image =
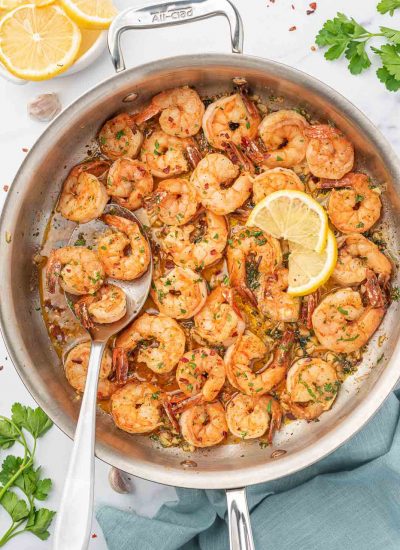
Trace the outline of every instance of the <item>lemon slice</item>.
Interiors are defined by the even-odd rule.
[[[246,225],[256,226],[270,234],[274,237],[288,240],[320,253],[325,248],[328,228],[328,220],[326,212],[321,205],[310,196],[302,191],[290,190],[281,190],[272,193],[257,204],[251,213]]]
[[[109,27],[117,12],[111,0],[61,0],[61,3],[68,15],[81,27],[93,29],[105,29]]]
[[[313,292],[327,281],[331,275],[336,265],[337,259],[337,245],[335,237],[331,230],[328,229],[326,247],[322,253],[318,253],[295,243],[289,243],[289,248],[290,252],[289,259],[289,268],[288,281],[289,285],[287,291],[291,296],[303,296]]]
[[[43,80],[53,77],[67,69],[74,61],[80,48],[81,36],[79,28],[65,13],[61,7],[52,5],[39,8],[33,5],[27,5],[19,7],[5,15],[0,22],[0,60],[12,74],[23,79],[34,80]]]

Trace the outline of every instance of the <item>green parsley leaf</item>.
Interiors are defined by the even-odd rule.
[[[37,438],[42,436],[51,428],[53,424],[52,422],[42,409],[38,408],[34,409],[30,407],[25,407],[18,403],[15,403],[12,408],[12,420],[19,428],[24,428],[31,433],[33,437]]]
[[[26,530],[31,532],[36,535],[39,539],[43,540],[47,540],[50,535],[48,529],[53,519],[55,512],[49,510],[45,508],[41,508],[33,511],[26,526]]]
[[[4,495],[0,502],[3,507],[9,514],[14,522],[18,522],[28,517],[29,511],[26,503],[24,499],[19,499],[15,493],[11,491],[7,491]]]
[[[377,75],[380,81],[385,84],[386,88],[390,91],[394,91],[395,92],[399,90],[400,88],[400,80],[398,80],[393,76],[389,73],[389,71],[384,67],[380,67],[376,72]]]
[[[389,12],[392,17],[393,15],[395,10],[399,8],[400,8],[400,0],[381,0],[377,6],[377,11],[381,13],[381,14],[385,14]]]
[[[381,26],[380,29],[381,33],[391,42],[395,44],[400,44],[400,30],[392,29],[387,27]]]
[[[380,49],[376,48],[371,48],[375,53],[381,57],[382,63],[384,68],[386,68],[390,75],[392,75],[396,80],[400,81],[400,44],[396,45],[386,44],[382,45]]]

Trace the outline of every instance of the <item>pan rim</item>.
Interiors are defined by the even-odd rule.
[[[243,467],[238,470],[207,472],[163,467],[145,460],[129,461],[100,443],[96,443],[96,456],[105,462],[139,477],[167,485],[191,488],[224,489],[251,485],[280,478],[300,470],[322,459],[342,445],[365,425],[379,409],[394,387],[399,377],[395,366],[400,357],[400,342],[398,341],[388,364],[375,384],[368,400],[364,399],[343,422],[306,448],[264,465]],[[162,59],[162,71],[211,67],[215,64],[248,69],[252,68],[277,75],[306,87],[323,99],[328,100],[364,133],[375,146],[396,181],[400,181],[400,164],[390,145],[380,132],[364,114],[342,95],[318,79],[299,70],[284,64],[249,55],[207,53],[200,55],[182,55]],[[11,205],[22,186],[23,173],[31,159],[50,133],[55,132],[72,110],[84,110],[91,97],[95,97],[112,82],[134,79],[137,72],[149,76],[154,72],[160,73],[160,61],[158,60],[132,68],[106,79],[79,97],[58,115],[38,139],[24,160],[16,175],[5,202],[0,220],[0,234],[5,235],[7,219]],[[73,430],[69,427],[64,414],[40,395],[29,375],[29,370],[20,363],[17,350],[7,325],[7,299],[0,302],[0,325],[3,338],[11,360],[23,383],[32,396],[62,431],[71,438]],[[10,283],[5,262],[0,262],[0,280]],[[0,251],[6,246],[2,237]]]

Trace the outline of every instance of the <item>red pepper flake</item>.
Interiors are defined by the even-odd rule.
[[[7,191],[8,193],[9,187],[8,185],[4,185],[3,188],[3,189],[6,193]]]
[[[189,361],[189,359],[185,357],[183,357],[179,360],[184,363],[190,362]]]
[[[22,147],[22,151],[25,152],[25,153],[29,151],[29,149],[24,147],[23,149]]]
[[[297,30],[297,27],[295,26],[293,26],[289,28],[290,33],[291,32]]]
[[[92,535],[92,539],[93,539],[97,538],[97,534],[93,533]]]
[[[210,350],[210,356],[215,356],[216,355],[216,351],[214,350]]]
[[[211,256],[212,255],[214,255],[218,252],[214,249],[210,251]]]
[[[295,6],[292,4],[291,6],[292,10],[295,10]]]
[[[307,15],[313,14],[316,11],[317,7],[317,3],[315,2],[311,2],[309,5],[310,8],[312,8],[306,11]]]

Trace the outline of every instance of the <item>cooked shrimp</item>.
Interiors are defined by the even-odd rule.
[[[211,344],[221,344],[226,347],[232,345],[237,338],[242,334],[245,328],[245,322],[241,315],[239,310],[235,306],[234,301],[233,290],[227,287],[219,286],[214,289],[208,297],[202,309],[194,316],[195,332],[200,338]]]
[[[135,118],[137,124],[141,124],[160,113],[159,122],[161,129],[167,134],[182,138],[194,135],[198,133],[200,129],[205,108],[197,92],[189,87],[185,86],[184,87],[171,89],[160,93],[153,97],[148,107],[138,114]]]
[[[211,153],[202,159],[194,170],[190,180],[196,189],[198,197],[204,207],[219,215],[225,215],[239,208],[250,196],[252,189],[252,183],[250,173],[245,172],[239,175],[239,168],[235,165],[224,155],[217,153]]]
[[[300,311],[300,299],[289,295],[286,291],[288,287],[288,270],[285,268],[278,268],[272,273],[266,275],[261,278],[260,285],[255,291],[255,294],[260,311],[271,319],[276,321],[287,322],[298,322]]]
[[[65,180],[57,206],[57,211],[65,218],[80,223],[86,223],[100,216],[102,213],[109,199],[105,187],[99,178],[105,175],[109,167],[109,163],[100,159],[80,164],[72,168]]]
[[[280,244],[278,240],[258,229],[236,226],[233,231],[227,250],[227,264],[231,285],[251,293],[253,293],[260,287],[262,276],[273,272],[282,262],[282,256]]]
[[[309,140],[306,152],[306,159],[310,170],[313,175],[320,178],[336,179],[340,179],[353,168],[354,160],[354,149],[352,144],[341,131],[334,127],[327,125],[313,125],[305,130],[305,134]]]
[[[208,348],[200,347],[186,353],[180,358],[176,372],[176,379],[181,390],[186,396],[198,396],[201,400],[209,402],[217,398],[219,392],[224,384],[226,375],[224,362],[217,352]]]
[[[111,413],[114,421],[118,428],[130,433],[148,433],[154,430],[162,424],[161,419],[161,409],[162,405],[160,393],[156,387],[148,383],[135,383],[131,382],[114,392],[111,398]]]
[[[228,429],[226,421],[225,412],[223,406],[218,402],[213,403],[206,403],[193,406],[182,413],[179,422],[183,438],[189,443],[196,447],[210,447],[218,444],[226,437]]]
[[[326,348],[336,352],[351,353],[365,345],[372,336],[382,321],[385,311],[384,306],[376,307],[370,305],[364,307],[360,293],[350,288],[343,288],[326,296],[315,310],[312,316],[313,329],[320,343]]]
[[[155,192],[145,203],[151,217],[157,218],[164,224],[171,226],[180,226],[189,222],[197,212],[199,204],[197,198],[195,189],[187,179],[178,178],[164,180],[160,182]]]
[[[286,386],[286,391],[282,396],[282,404],[285,410],[289,410],[295,417],[300,419],[313,420],[320,416],[323,412],[330,409],[336,397],[340,385],[334,366],[327,362],[317,358],[303,358],[296,361],[290,368],[287,375]]]
[[[66,246],[58,249],[52,250],[49,256],[46,268],[46,272],[47,286],[50,293],[54,293],[57,279],[59,279],[60,285],[65,291],[75,295],[83,295],[95,293],[102,285],[105,278],[105,274],[103,266],[95,252],[85,247]]]
[[[338,181],[330,182],[322,182],[320,187],[325,188],[330,187],[334,187],[329,197],[328,212],[329,217],[334,226],[343,233],[362,233],[368,231],[378,220],[380,216],[382,206],[380,196],[371,186],[370,180],[367,175],[359,173],[349,173],[345,177]]]
[[[170,178],[189,171],[189,164],[185,154],[187,147],[191,146],[194,142],[189,138],[185,139],[171,136],[159,130],[153,132],[150,136],[145,139],[141,152],[141,160],[147,164],[153,176],[160,178]]]
[[[170,254],[174,262],[181,267],[187,267],[194,270],[203,269],[221,259],[227,242],[228,234],[228,230],[226,220],[223,216],[217,215],[210,211],[205,211],[199,218],[190,223],[183,226],[170,226],[164,230],[160,235],[160,242],[163,249],[166,253]]]
[[[94,327],[93,323],[105,324],[109,323],[113,323],[121,319],[126,313],[126,296],[124,291],[116,285],[110,284],[104,284],[95,294],[82,297],[74,305],[74,309],[76,314],[80,319],[83,326],[88,329]]]
[[[305,190],[305,186],[296,173],[289,169],[277,167],[277,168],[270,169],[258,175],[253,178],[253,202],[256,204],[273,192],[280,190],[296,190],[303,191]]]
[[[269,349],[262,340],[248,330],[246,330],[227,351],[225,355],[225,361],[227,377],[231,385],[247,395],[262,395],[269,392],[285,378],[290,358],[290,350],[294,339],[293,332],[288,330],[285,332],[280,343],[274,352],[272,361],[268,364],[260,369],[257,373],[253,371],[252,364],[255,362],[263,361],[268,353]]]
[[[134,117],[126,113],[121,113],[105,123],[99,134],[99,142],[102,153],[109,158],[113,160],[123,157],[135,158],[138,154],[143,141],[143,135],[134,122]]]
[[[133,280],[141,276],[148,268],[151,258],[151,254],[149,245],[145,237],[143,236],[137,223],[122,217],[114,215],[106,214],[101,218],[105,223],[115,229],[116,232],[107,233],[99,238],[97,250],[100,259],[108,276],[122,280]]]
[[[203,306],[207,297],[207,286],[205,280],[200,276],[188,268],[174,267],[171,271],[153,281],[150,293],[160,312],[173,318],[178,319],[187,319],[193,317]]]
[[[218,149],[225,149],[227,142],[232,142],[236,145],[240,145],[243,138],[253,139],[256,137],[258,126],[260,122],[260,116],[255,106],[251,101],[239,94],[233,94],[233,95],[216,100],[208,106],[204,114],[203,121],[203,131],[208,142],[214,147]]]
[[[339,250],[337,263],[334,271],[332,275],[332,280],[344,286],[361,284],[367,277],[367,270],[371,269],[382,283],[388,282],[390,278],[392,270],[392,265],[390,261],[379,249],[377,245],[362,235],[357,233],[353,233],[338,238],[338,242]]]
[[[229,402],[226,408],[226,418],[229,430],[234,435],[244,440],[257,438],[263,436],[265,432],[269,429],[269,442],[272,442],[274,431],[279,429],[281,425],[282,415],[282,411],[280,405],[273,397],[268,395],[258,396],[251,396],[238,393]]]
[[[259,126],[258,130],[260,137],[270,156],[264,160],[264,165],[271,168],[279,166],[280,167],[289,168],[300,164],[305,158],[307,146],[307,139],[305,136],[305,130],[309,125],[306,119],[294,110],[281,110],[276,112],[266,115]]]
[[[115,343],[114,360],[119,365],[119,369],[127,372],[128,366],[128,353],[138,348],[137,362],[145,363],[147,367],[158,374],[168,373],[176,366],[180,358],[184,354],[185,348],[185,334],[183,330],[175,320],[162,314],[156,315],[152,315],[145,313],[137,319],[117,337]]]
[[[124,157],[116,160],[110,168],[107,179],[107,193],[120,205],[131,210],[135,210],[141,207],[143,203],[143,199],[153,191],[153,178],[145,164],[139,161]]]
[[[69,351],[64,363],[64,368],[66,377],[71,386],[78,392],[83,393],[85,387],[89,362],[89,358],[91,346],[91,342],[85,342],[77,345]],[[112,373],[112,355],[110,349],[106,348],[103,355],[99,377],[97,393],[99,400],[108,399],[116,389],[116,385],[108,379]]]

